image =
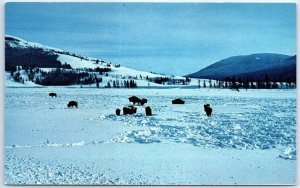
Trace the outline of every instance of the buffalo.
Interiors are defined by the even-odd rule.
[[[135,96],[132,96],[128,98],[129,100],[129,102],[132,102],[135,106],[135,103],[140,103],[140,99],[139,98]]]
[[[144,105],[146,102],[147,104],[147,99],[142,98],[142,99],[139,98],[135,96],[132,96],[128,98],[130,103],[131,102],[132,102],[134,106],[137,102],[137,104]]]
[[[120,116],[120,113],[121,111],[118,107],[116,110],[116,115],[119,116]]]
[[[152,116],[152,110],[150,106],[147,106],[145,109],[146,116]]]
[[[147,99],[143,98],[140,100],[140,104],[143,105],[146,103],[147,103]]]
[[[204,107],[205,113],[206,111],[207,116],[211,116],[212,111],[212,107],[211,109],[210,104],[205,104]]]
[[[176,100],[172,100],[172,104],[184,104],[186,102],[181,99],[174,99]]]
[[[126,115],[128,114],[129,115],[135,114],[137,112],[137,108],[133,106],[127,106],[129,107],[124,107],[123,110],[123,114]]]
[[[66,105],[70,108],[76,106],[74,107],[78,108],[78,103],[75,101],[69,101],[68,105]]]
[[[50,95],[49,96],[53,97],[57,97],[57,94],[52,92],[48,94]]]

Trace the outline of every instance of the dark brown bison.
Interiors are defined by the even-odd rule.
[[[176,100],[172,100],[172,104],[184,104],[186,102],[181,99],[174,99]]]
[[[135,103],[140,103],[140,99],[139,98],[135,96],[132,96],[128,98],[129,100],[129,102],[132,102],[135,106]]]
[[[212,111],[212,107],[211,109],[210,104],[205,104],[204,107],[205,113],[206,111],[207,116],[211,116]]]
[[[123,110],[123,115],[128,115],[126,114],[130,115],[135,114],[137,112],[137,108],[133,106],[127,106],[129,107],[124,107]]]
[[[116,115],[119,116],[120,116],[121,111],[118,107],[116,110]]]
[[[75,101],[69,101],[68,105],[67,105],[69,108],[74,107],[78,108],[78,103]]]
[[[145,109],[146,116],[152,116],[152,110],[150,106],[147,106]]]
[[[50,95],[49,96],[53,97],[57,97],[57,94],[52,92],[48,94]]]
[[[140,104],[143,105],[146,103],[147,103],[147,99],[143,98],[140,100]]]
[[[137,102],[137,104],[144,105],[146,102],[147,104],[147,99],[142,98],[142,99],[137,98],[139,97],[134,96],[127,98],[130,100],[128,101],[133,103],[134,106]]]

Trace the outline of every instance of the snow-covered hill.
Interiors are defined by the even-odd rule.
[[[234,75],[236,78],[247,79],[260,80],[264,80],[266,74],[270,80],[283,81],[294,81],[296,78],[296,56],[290,56],[278,54],[268,53],[262,53],[260,54],[256,54],[240,56],[236,56],[224,59],[217,62],[199,71],[189,75],[187,75],[196,78],[220,79],[222,80],[226,77],[231,77]]]
[[[54,71],[59,67],[64,68],[68,67],[67,71],[87,72],[94,77],[101,77],[102,82],[100,83],[100,87],[104,87],[110,82],[117,80],[122,82],[122,81],[134,79],[138,86],[157,87],[171,87],[175,85],[177,88],[180,84],[179,80],[185,80],[185,77],[157,74],[133,69],[122,66],[121,65],[95,58],[88,57],[51,47],[38,43],[27,41],[23,39],[9,35],[5,35],[5,65],[7,73],[16,72],[21,72],[18,70],[27,70],[20,75],[23,79],[22,82],[15,84],[15,80],[8,76],[7,77],[13,80],[6,82],[6,86],[13,86],[23,84],[25,86],[36,84],[24,84],[27,81],[36,82],[36,74],[33,79],[26,79],[27,74],[35,68],[39,68],[39,71],[49,72]],[[167,77],[174,80],[162,84],[155,82],[155,78],[164,78]],[[181,85],[186,87],[188,85],[198,83],[194,80],[191,82],[185,82]],[[108,69],[101,74],[94,69]],[[91,85],[97,85],[92,83]]]

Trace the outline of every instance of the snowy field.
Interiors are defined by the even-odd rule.
[[[169,185],[203,185],[296,184],[296,90],[242,90],[238,92],[229,90],[207,89],[106,89],[84,88],[46,87],[44,88],[6,88],[5,109],[5,155],[4,172],[6,184],[76,184]],[[148,99],[148,103],[143,106],[138,106],[137,114],[117,117],[114,110],[129,105],[128,97],[133,95]],[[213,113],[211,117],[206,116],[202,106],[206,103],[210,103],[213,109]],[[73,109],[66,108],[69,100],[77,100],[80,107]],[[172,105],[170,101],[176,98],[181,98],[187,102],[183,105]],[[146,117],[144,112],[146,106],[151,106],[154,115]],[[56,92],[58,97],[50,98],[48,92]]]

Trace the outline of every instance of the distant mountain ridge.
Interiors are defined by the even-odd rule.
[[[260,54],[255,54],[239,56],[235,56],[224,59],[217,62],[201,70],[191,74],[186,75],[193,78],[201,78],[210,79],[223,80],[227,77],[231,77],[234,76],[238,79],[247,80],[245,79],[256,81],[264,81],[266,75],[270,81],[284,81],[282,82],[291,81],[296,81],[296,56],[291,56],[279,54],[267,53],[262,53]]]

